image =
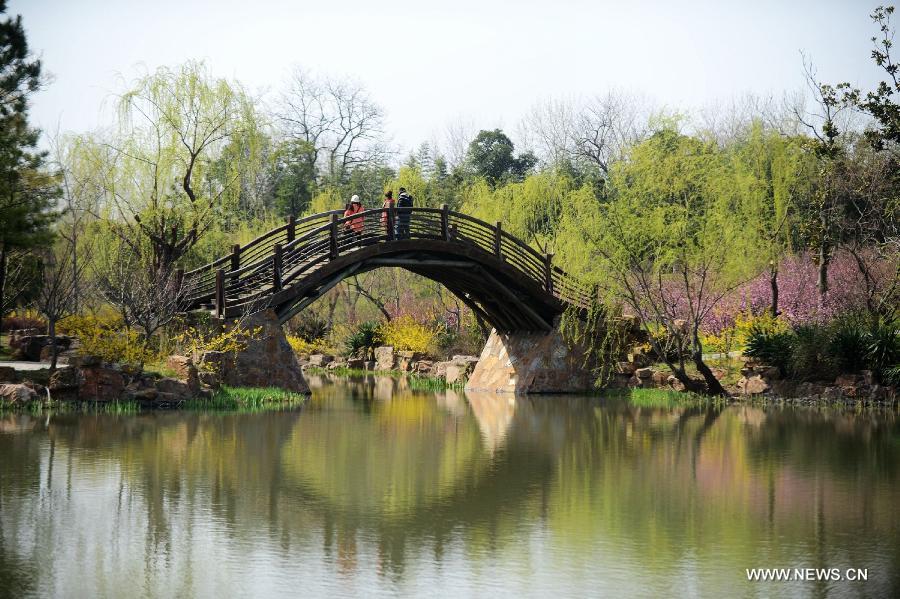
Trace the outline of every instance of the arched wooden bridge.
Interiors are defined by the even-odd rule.
[[[441,283],[500,332],[551,330],[554,318],[569,305],[586,307],[590,300],[590,290],[552,264],[552,254],[541,254],[502,228],[501,222],[492,225],[468,215],[442,208],[397,208],[368,210],[346,218],[340,210],[293,219],[243,246],[234,245],[231,254],[183,275],[190,309],[207,308],[227,318],[272,307],[282,323],[305,308],[346,277],[381,267],[400,267]],[[352,230],[351,221],[362,219],[359,235]]]

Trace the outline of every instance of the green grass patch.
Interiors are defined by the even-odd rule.
[[[465,387],[466,381],[450,384],[442,377],[436,377],[414,373],[409,373],[393,370],[377,370],[373,371],[340,367],[332,369],[317,367],[306,367],[305,373],[318,375],[329,374],[344,378],[364,377],[372,375],[387,376],[394,378],[407,378],[410,389],[420,391],[437,391],[449,389],[456,389],[461,390]]]
[[[634,388],[636,389],[625,390],[615,394],[623,397],[634,406],[648,408],[663,408],[724,405],[728,402],[727,398],[702,396],[697,394],[664,389],[652,389]]]
[[[371,375],[388,376],[398,378],[406,374],[399,371],[389,370],[375,370],[353,369],[345,367],[339,367],[331,369],[310,366],[305,369],[306,373],[318,375],[331,374],[341,377],[362,377]]]
[[[145,364],[142,370],[146,373],[163,377],[178,378],[180,374],[176,371],[167,367],[165,362],[159,361],[161,362],[154,362]]]
[[[445,378],[413,374],[408,374],[409,389],[421,391],[439,391],[449,389],[453,389],[460,390],[464,389],[466,382],[465,380],[451,384],[447,382]]]
[[[44,401],[33,401],[23,405],[14,405],[8,402],[0,402],[0,413],[6,412],[29,413],[34,415],[51,414],[103,414],[126,415],[139,413],[142,409],[141,404],[135,401],[122,401],[100,402],[80,401],[76,402],[55,400],[48,404]]]
[[[259,412],[294,408],[300,405],[306,400],[306,396],[276,388],[265,388],[231,387],[223,386],[209,398],[197,398],[186,401],[182,406],[183,410],[209,411]]]

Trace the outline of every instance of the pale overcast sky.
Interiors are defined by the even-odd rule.
[[[299,1],[163,0],[10,0],[8,14],[22,14],[32,50],[41,56],[55,82],[35,97],[32,115],[41,128],[83,131],[99,125],[101,103],[119,88],[119,75],[131,80],[141,69],[176,64],[188,59],[204,59],[216,74],[237,78],[254,91],[277,90],[294,63],[328,75],[351,76],[361,81],[386,110],[393,140],[408,149],[461,119],[481,128],[504,127],[512,132],[528,108],[542,98],[598,94],[614,88],[642,94],[669,108],[689,108],[751,92],[764,94],[804,88],[800,50],[812,57],[822,80],[870,85],[878,75],[869,56],[874,29],[867,15],[880,3],[861,0],[621,0],[576,0],[536,1],[460,0],[449,2],[374,0]]]

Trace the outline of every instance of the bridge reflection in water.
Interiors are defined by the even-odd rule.
[[[349,384],[312,377],[313,399],[298,412],[241,415],[158,413],[130,417],[0,416],[0,584],[14,594],[109,596],[141,593],[158,596],[424,593],[585,595],[602,588],[615,595],[666,594],[683,578],[699,594],[749,594],[742,569],[760,564],[870,568],[869,593],[888,597],[899,588],[900,539],[895,516],[900,494],[900,451],[897,420],[889,415],[739,408],[638,407],[622,401],[571,397],[539,398],[413,392],[392,378],[372,377]]]

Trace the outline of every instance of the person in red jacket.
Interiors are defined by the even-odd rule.
[[[385,199],[382,207],[384,210],[381,215],[381,221],[382,225],[389,234],[391,232],[388,229],[389,224],[388,221],[388,214],[387,210],[395,206],[395,201],[393,197],[392,190],[387,190],[384,195]]]
[[[353,236],[355,244],[360,242],[363,231],[364,225],[364,217],[361,215],[346,221],[345,225],[347,229]],[[351,199],[350,206],[344,212],[344,217],[349,217],[363,212],[364,210],[358,195],[353,195]]]

